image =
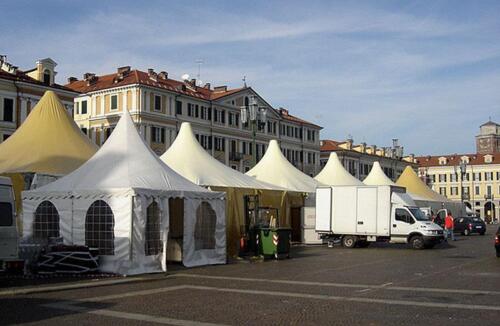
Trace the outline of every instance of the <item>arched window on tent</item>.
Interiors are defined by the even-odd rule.
[[[50,70],[46,69],[43,74],[43,82],[46,84],[50,84],[51,82],[51,74]]]
[[[55,206],[49,201],[44,201],[40,203],[35,212],[34,220],[33,225],[33,235],[35,239],[45,240],[51,237],[60,237],[59,219],[59,215],[57,210]]]
[[[196,213],[195,238],[195,250],[208,249],[215,249],[215,233],[217,216],[214,210],[208,202],[203,201],[197,209]]]
[[[87,211],[85,223],[85,243],[87,247],[99,249],[99,255],[114,255],[114,216],[112,211],[108,204],[101,200],[97,200],[91,205]]]
[[[154,201],[147,207],[147,214],[145,236],[145,255],[156,255],[162,252],[163,246],[161,239],[160,224],[160,212],[158,204]]]

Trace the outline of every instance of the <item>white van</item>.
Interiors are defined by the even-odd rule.
[[[0,177],[0,271],[14,269],[22,268],[22,262],[19,261],[18,256],[18,236],[16,220],[16,216],[15,199],[11,179],[6,177]]]
[[[443,239],[443,229],[429,220],[415,204],[413,200],[406,194],[404,188],[393,186],[332,186],[330,187],[318,187],[316,191],[316,231],[323,239],[330,240],[340,239],[345,248],[364,247],[373,242],[381,241],[395,243],[409,243],[415,249],[431,248]]]

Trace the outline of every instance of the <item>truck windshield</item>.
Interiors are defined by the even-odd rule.
[[[421,221],[429,221],[428,215],[427,217],[419,208],[415,207],[410,207],[409,209],[416,220]]]
[[[11,203],[0,202],[0,226],[12,226],[13,222],[12,207]]]

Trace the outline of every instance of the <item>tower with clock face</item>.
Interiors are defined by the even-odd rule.
[[[476,141],[477,153],[482,154],[493,153],[500,152],[500,125],[490,120],[484,124],[480,126],[480,134],[476,136]]]

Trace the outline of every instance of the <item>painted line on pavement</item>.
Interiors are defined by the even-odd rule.
[[[229,280],[251,282],[271,283],[278,284],[302,285],[346,288],[379,289],[397,291],[415,291],[422,292],[445,293],[476,295],[478,294],[485,295],[500,295],[500,291],[482,290],[453,289],[441,288],[413,287],[390,286],[386,283],[381,285],[354,284],[346,283],[315,282],[309,281],[280,280],[272,279],[253,278],[235,277],[231,277],[217,276],[198,274],[177,273],[168,276],[167,278],[174,277],[198,278],[203,279],[225,280]]]
[[[146,295],[176,290],[195,290],[256,295],[263,296],[263,295],[279,297],[285,297],[303,299],[325,300],[343,302],[349,302],[405,306],[416,307],[455,309],[494,311],[500,311],[500,306],[450,303],[434,302],[411,301],[392,299],[385,299],[358,297],[340,296],[276,291],[269,291],[245,289],[223,288],[206,286],[188,285],[138,291],[127,293],[127,297]],[[77,309],[78,311],[95,314],[101,314],[105,311],[108,316],[120,318],[127,318],[138,320],[143,320],[141,318],[145,318],[149,315],[135,314],[131,314],[127,317],[125,313],[108,310],[93,310],[90,308],[75,306],[79,302],[92,302],[88,299],[82,299],[74,301],[65,301],[42,305],[56,309]],[[117,298],[118,294],[111,296],[105,296],[93,298],[94,302],[109,300],[109,298]],[[154,318],[163,318],[158,317],[148,316]],[[181,320],[180,322],[190,322]]]
[[[180,286],[175,286],[160,288],[136,291],[124,293],[88,298],[78,299],[74,301],[81,302],[97,302],[125,298],[136,296],[145,295],[155,294],[184,289],[188,286],[186,285],[178,285]]]
[[[122,319],[133,320],[143,322],[147,322],[180,326],[219,326],[223,324],[218,324],[177,319],[148,315],[144,314],[132,313],[102,309],[92,310],[88,308],[76,306],[74,304],[65,302],[58,302],[60,303],[45,304],[41,306],[55,309],[64,310],[75,312],[85,313],[102,316],[117,318]]]
[[[368,298],[357,297],[335,296],[315,294],[294,293],[288,292],[272,291],[250,290],[226,288],[219,288],[203,286],[187,286],[187,288],[200,290],[222,292],[273,296],[298,298],[303,299],[311,299],[326,300],[339,301],[363,303],[373,303],[380,304],[399,305],[417,307],[437,308],[456,309],[479,310],[500,311],[500,306],[477,305],[431,302],[411,301],[386,299]]]
[[[86,282],[82,282],[62,285],[48,286],[35,287],[23,288],[18,288],[0,291],[0,296],[13,295],[21,295],[37,293],[50,292],[83,288],[88,288],[101,286],[122,284],[127,283],[149,280],[152,280],[148,278],[137,277],[129,278],[109,280],[96,281]]]

